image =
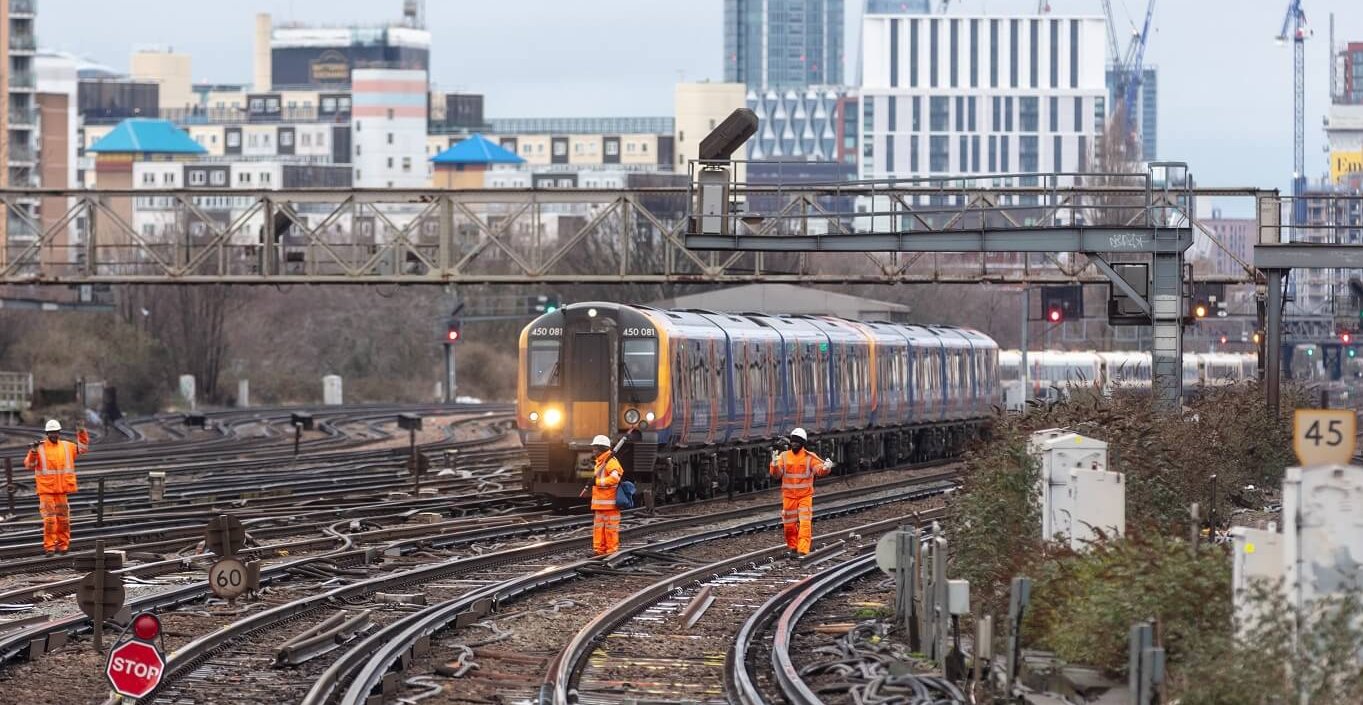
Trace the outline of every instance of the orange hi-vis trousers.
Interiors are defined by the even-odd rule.
[[[790,548],[801,554],[807,554],[811,550],[812,532],[813,493],[795,497],[791,497],[783,495],[781,516],[786,544]]]
[[[619,534],[621,514],[618,510],[594,510],[593,539],[593,550],[598,555],[603,555],[615,552],[619,547]]]
[[[45,494],[39,494],[40,508],[40,513],[43,520],[43,542],[45,551],[68,551],[71,537],[70,526],[70,512],[66,494]]]

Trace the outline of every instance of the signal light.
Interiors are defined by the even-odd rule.
[[[453,344],[462,338],[462,320],[455,318],[447,321],[443,338],[444,344]]]
[[[1193,313],[1196,318],[1202,318],[1206,317],[1208,310],[1206,304],[1200,302],[1194,306]]]
[[[1342,331],[1339,336],[1341,341],[1346,344],[1350,343],[1352,338],[1351,334],[1347,331]]]
[[[1253,343],[1256,345],[1260,344],[1262,340],[1262,335],[1260,331],[1255,331],[1252,336]]]
[[[144,613],[139,615],[134,619],[132,627],[135,637],[144,641],[152,641],[159,635],[160,629],[160,623],[158,618],[154,615],[150,613]]]
[[[1346,349],[1346,353],[1349,358],[1353,358],[1357,356],[1357,351],[1355,347],[1351,346]]]
[[[1052,323],[1060,323],[1063,319],[1064,315],[1062,309],[1058,306],[1054,306],[1047,310],[1047,320]]]
[[[1228,342],[1228,337],[1225,335],[1221,335],[1219,339],[1220,344],[1224,345]]]

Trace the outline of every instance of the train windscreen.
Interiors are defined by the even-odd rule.
[[[529,341],[528,362],[528,385],[533,388],[541,388],[558,386],[560,375],[560,353],[561,345],[558,340],[547,339]]]
[[[623,388],[638,390],[649,390],[657,387],[657,362],[658,340],[653,338],[627,338],[622,342],[623,368],[620,383]]]

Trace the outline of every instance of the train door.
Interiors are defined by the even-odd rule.
[[[596,434],[612,434],[613,429],[611,409],[614,390],[610,338],[606,332],[578,332],[574,334],[572,352],[572,365],[570,374],[572,407],[570,411],[571,438],[578,441],[592,438]]]

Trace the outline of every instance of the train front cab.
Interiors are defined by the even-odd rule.
[[[630,432],[634,441],[624,445],[618,458],[634,482],[650,480],[658,442],[657,428],[667,424],[668,386],[659,384],[667,342],[665,333],[645,311],[612,303],[595,302],[571,305],[538,318],[523,331],[520,343],[523,363],[518,372],[518,423],[531,462],[524,485],[562,505],[585,503],[578,495],[592,477],[593,457],[590,441],[597,434],[609,435],[613,441]]]

